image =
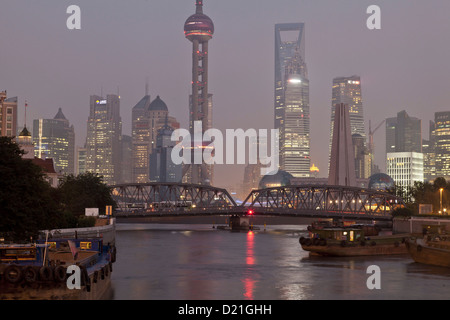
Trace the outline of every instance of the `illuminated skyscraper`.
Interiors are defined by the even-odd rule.
[[[196,13],[190,16],[186,21],[184,25],[184,33],[186,38],[192,42],[192,93],[190,97],[190,128],[191,136],[194,137],[194,121],[201,121],[202,127],[202,134],[211,127],[211,119],[212,104],[211,96],[208,92],[208,41],[212,38],[214,31],[214,25],[211,19],[207,15],[203,14],[203,0],[196,0]],[[212,176],[212,166],[205,164],[194,164],[193,160],[192,163],[183,169],[184,180],[188,177],[188,182],[199,184],[210,184]],[[203,146],[200,141],[194,141],[192,151],[192,155],[196,152],[202,152]]]
[[[436,173],[436,177],[444,177],[449,180],[450,176],[450,111],[444,112],[435,112],[434,140],[434,145]]]
[[[182,176],[182,164],[174,164],[171,157],[171,153],[176,142],[171,139],[174,129],[170,126],[166,119],[166,123],[158,130],[157,134],[156,145],[150,157],[150,181],[155,182],[181,182]]]
[[[90,98],[90,113],[87,125],[86,152],[86,171],[96,173],[103,176],[104,182],[110,185],[120,183],[121,179],[121,163],[122,159],[121,152],[122,124],[120,114],[120,97],[116,95],[107,95],[106,99],[100,96],[92,95]]]
[[[162,128],[167,120],[169,125],[175,129],[179,127],[179,124],[175,118],[168,116],[169,112],[166,103],[158,96],[152,102],[148,93],[132,108],[132,178],[133,182],[138,183],[145,183],[150,181],[149,176],[150,156],[156,147],[157,131]]]
[[[310,122],[309,99],[309,83],[305,61],[304,36],[304,23],[275,24],[275,129],[279,129],[280,139],[279,143],[280,153],[280,169],[285,171],[291,174],[295,177],[309,177],[310,173]],[[293,30],[296,36],[290,39],[284,37],[285,33],[292,34]]]
[[[331,149],[335,112],[335,108],[336,104],[346,104],[349,108],[350,127],[351,135],[358,134],[366,141],[366,136],[364,122],[363,106],[362,102],[361,85],[360,77],[355,75],[348,77],[338,77],[333,79],[332,92],[331,117],[330,134],[330,144],[329,148],[331,154]]]
[[[75,173],[75,134],[73,125],[70,125],[69,122],[64,115],[60,107],[58,111],[53,119],[35,119],[33,122],[33,129],[34,155],[38,158],[43,159],[52,158],[54,162],[56,171],[63,173],[71,174]]]

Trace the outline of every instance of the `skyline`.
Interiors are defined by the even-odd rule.
[[[445,63],[450,51],[450,44],[441,42],[450,25],[446,15],[450,6],[445,0],[424,1],[359,1],[353,0],[312,2],[284,0],[275,2],[248,0],[243,3],[233,0],[225,2],[204,1],[204,12],[214,21],[215,33],[209,49],[209,91],[213,96],[213,127],[221,130],[241,128],[273,128],[274,34],[275,23],[305,22],[305,47],[310,86],[311,140],[311,163],[319,167],[321,176],[327,176],[332,84],[333,78],[357,75],[361,77],[365,129],[367,134],[369,119],[374,129],[378,123],[402,110],[422,120],[422,137],[428,139],[428,121],[434,119],[434,112],[450,110],[446,103],[449,99],[450,66]],[[33,119],[52,118],[60,107],[75,129],[76,145],[83,146],[86,137],[90,95],[120,94],[123,134],[131,135],[131,108],[145,96],[145,85],[148,78],[151,101],[159,95],[167,105],[170,115],[176,117],[183,128],[188,128],[191,79],[191,48],[183,33],[184,22],[193,11],[194,1],[133,1],[132,5],[114,1],[78,1],[81,11],[81,30],[68,30],[66,26],[68,2],[55,3],[48,0],[39,2],[6,0],[0,13],[0,29],[5,43],[0,54],[0,90],[7,90],[9,97],[18,96],[18,129],[23,127],[24,103],[28,101],[27,126],[31,129]],[[243,166],[233,174],[229,183],[223,180],[230,175],[230,165],[216,165],[214,174],[216,186],[235,185],[243,180]],[[385,131],[383,125],[375,134],[375,163],[385,168]],[[367,8],[371,3],[381,6],[381,30],[370,30],[366,28]]]

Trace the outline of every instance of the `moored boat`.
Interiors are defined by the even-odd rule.
[[[371,227],[367,225],[333,226],[320,226],[314,224],[308,228],[309,232],[309,237],[300,237],[299,241],[303,250],[307,251],[311,253],[326,256],[361,256],[380,255],[407,254],[405,242],[410,235],[406,234],[390,235],[379,235],[379,229],[374,226]]]
[[[411,238],[406,241],[406,246],[409,253],[411,257],[415,262],[425,264],[444,267],[450,267],[450,237],[442,236],[426,236],[423,238]]]
[[[33,243],[23,244],[0,244],[0,300],[95,300],[107,298],[110,293],[112,265],[116,259],[116,253],[115,242],[108,241],[114,238],[109,237],[107,244],[101,235],[80,238],[58,237],[60,238],[40,239]],[[80,287],[71,289],[67,282],[72,273],[66,270],[73,265],[79,267]],[[109,229],[105,227],[98,230]],[[76,229],[82,232],[86,230]]]

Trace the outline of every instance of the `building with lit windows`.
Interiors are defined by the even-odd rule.
[[[349,77],[338,77],[333,79],[332,92],[331,133],[332,138],[334,117],[335,105],[340,103],[347,104],[349,108],[350,126],[351,134],[359,134],[365,138],[366,136],[364,122],[364,117],[361,88],[361,81],[359,76],[354,75]]]
[[[166,122],[158,131],[156,141],[156,145],[150,156],[150,182],[181,182],[182,178],[182,164],[174,164],[172,160],[171,153],[177,142],[171,139],[174,129]]]
[[[103,176],[103,180],[106,184],[113,185],[121,182],[121,173],[122,149],[121,145],[122,131],[122,124],[120,114],[120,96],[110,94],[105,98],[95,95],[90,96],[90,112],[87,125],[86,150],[86,171],[98,174],[98,175]]]
[[[71,174],[75,174],[75,134],[73,125],[71,125],[64,115],[60,107],[58,111],[53,119],[35,119],[33,122],[33,140],[35,149],[34,154],[37,158],[43,159],[52,158],[54,162],[56,171],[62,173]]]
[[[391,177],[394,181],[397,187],[403,188],[403,190],[407,191],[413,186],[415,181],[424,182],[423,159],[423,154],[416,152],[395,152],[393,153],[387,153],[387,161],[386,165],[387,175]]]
[[[0,136],[7,136],[12,137],[17,134],[17,105],[18,101],[17,97],[7,98],[7,93],[8,92],[4,91],[0,93]]]
[[[279,129],[280,169],[292,174],[293,177],[309,177],[310,173],[310,121],[309,98],[309,83],[305,58],[305,32],[303,23],[275,24],[275,125],[275,129]],[[287,34],[292,34],[293,31],[296,37],[290,38],[284,36]]]
[[[422,139],[421,120],[417,118],[409,116],[405,110],[397,113],[397,117],[389,118],[386,119],[386,153],[399,152],[415,152],[422,153]]]
[[[443,177],[450,180],[450,110],[445,112],[435,112],[434,131],[434,136],[433,136],[435,160],[435,173],[436,177]]]
[[[76,150],[75,170],[75,175],[83,174],[86,173],[86,157],[87,151],[85,147],[77,147]]]
[[[136,183],[145,183],[150,181],[149,175],[150,161],[150,156],[156,147],[157,137],[158,130],[163,127],[167,118],[169,126],[175,129],[179,128],[179,124],[175,118],[168,115],[169,113],[166,103],[158,96],[152,101],[147,93],[132,109],[132,139],[131,144],[132,152],[131,161],[132,181]]]
[[[364,122],[364,117],[361,88],[361,81],[359,76],[354,75],[349,77],[337,77],[333,79],[332,88],[331,118],[330,127],[330,136],[329,151],[331,157],[331,149],[334,126],[335,110],[336,104],[343,104],[348,105],[350,124],[350,131],[351,135],[355,134],[359,134],[362,138],[366,146],[366,136]]]
[[[367,179],[371,176],[372,160],[368,147],[366,147],[365,142],[365,138],[358,134],[353,134],[352,137],[355,159],[355,170],[356,178],[362,178]]]

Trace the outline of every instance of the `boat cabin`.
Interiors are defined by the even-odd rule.
[[[329,240],[344,241],[351,242],[364,240],[365,235],[364,230],[357,228],[346,228],[333,227],[329,228],[325,228],[310,231],[310,239],[322,239]]]
[[[2,244],[0,247],[0,263],[6,263],[25,264],[29,265],[30,264],[42,264],[45,245],[29,244],[9,244],[11,245]]]

